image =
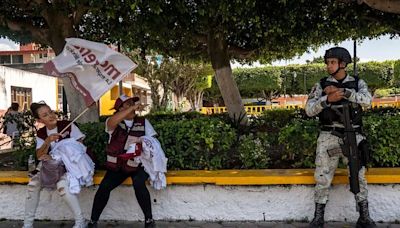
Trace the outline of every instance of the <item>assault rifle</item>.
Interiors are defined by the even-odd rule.
[[[342,122],[344,126],[344,132],[338,132],[336,131],[332,133],[338,136],[343,139],[343,143],[341,148],[343,153],[348,159],[349,173],[350,191],[355,195],[360,192],[359,175],[359,171],[361,168],[360,155],[359,150],[357,145],[356,134],[356,129],[353,128],[350,111],[352,103],[347,102],[342,105],[337,105],[336,107],[332,107],[337,113],[341,118]],[[342,108],[342,112],[338,111]]]

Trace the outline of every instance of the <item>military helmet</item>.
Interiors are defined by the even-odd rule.
[[[338,60],[346,63],[346,65],[352,62],[351,56],[348,50],[342,47],[334,47],[329,49],[325,51],[324,60],[326,64],[328,58],[337,58]]]

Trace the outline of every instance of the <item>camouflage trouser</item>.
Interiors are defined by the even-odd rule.
[[[329,191],[330,186],[336,169],[338,165],[339,160],[340,156],[347,165],[348,160],[342,153],[340,149],[340,143],[342,143],[342,139],[334,135],[327,131],[322,131],[318,138],[317,145],[316,154],[316,158],[315,165],[316,163],[315,175],[314,175],[316,183],[315,190],[315,202],[320,204],[324,204],[328,201]],[[367,199],[368,192],[367,189],[367,183],[365,177],[365,167],[362,167],[359,172],[360,191],[355,197],[357,202],[359,202]],[[361,140],[365,139],[363,135],[357,134],[357,145]]]

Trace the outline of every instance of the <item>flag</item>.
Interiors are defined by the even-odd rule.
[[[61,54],[45,64],[44,68],[50,75],[60,77],[70,77],[72,85],[83,95],[85,103],[88,107],[100,99],[103,94],[109,90],[129,73],[138,66],[128,58],[120,53],[115,51],[104,44],[77,38],[66,38],[66,44]]]

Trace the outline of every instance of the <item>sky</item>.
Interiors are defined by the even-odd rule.
[[[377,39],[368,40],[368,39],[361,42],[357,42],[357,57],[360,58],[360,62],[376,61],[395,60],[400,59],[400,38],[396,38],[390,39],[390,36],[386,35],[388,36],[383,36]],[[290,60],[276,61],[272,63],[272,65],[281,66],[291,64],[306,64],[307,60],[313,61],[313,58],[323,56],[326,50],[332,47],[337,46],[334,44],[328,44],[320,47],[317,51],[309,50],[309,53],[305,53]],[[337,45],[346,48],[350,53],[353,58],[353,45],[354,45],[352,40],[348,40],[343,42],[342,42]],[[251,66],[247,65],[241,65],[237,63],[233,63],[233,68],[244,67],[251,67],[260,66],[260,63],[255,63]]]
[[[383,36],[378,39],[366,40],[357,43],[357,57],[359,57],[361,62],[376,61],[380,61],[400,59],[400,39],[399,37],[391,39],[389,35]],[[311,61],[315,57],[324,56],[325,50],[335,46],[334,44],[329,44],[321,47],[316,52],[312,51],[310,53],[306,53],[299,57],[295,58],[289,62],[292,64],[302,64],[306,63],[306,59]],[[354,45],[353,40],[348,40],[338,44],[338,46],[345,47],[350,53],[353,58],[353,51]],[[278,61],[273,63],[275,65],[286,65],[286,61]]]
[[[15,50],[19,50],[19,44],[17,44],[8,39],[2,38],[0,38],[0,51],[6,51]]]
[[[362,41],[357,43],[357,55],[360,59],[360,62],[375,61],[380,61],[389,60],[400,59],[400,38],[390,39],[390,36],[386,35],[388,36],[383,36],[377,39],[367,40]],[[315,57],[324,56],[325,50],[336,45],[333,44],[329,44],[321,47],[316,51],[310,50],[309,53],[306,53],[291,60],[277,61],[273,62],[272,65],[304,64],[305,64],[307,59],[311,61]],[[19,45],[7,39],[0,38],[0,51],[11,50],[19,50]],[[340,46],[348,49],[353,57],[353,41],[349,40],[338,44]],[[242,67],[256,67],[261,65],[256,62],[250,66],[248,65],[241,65],[237,63],[233,63],[232,66],[233,68]]]

